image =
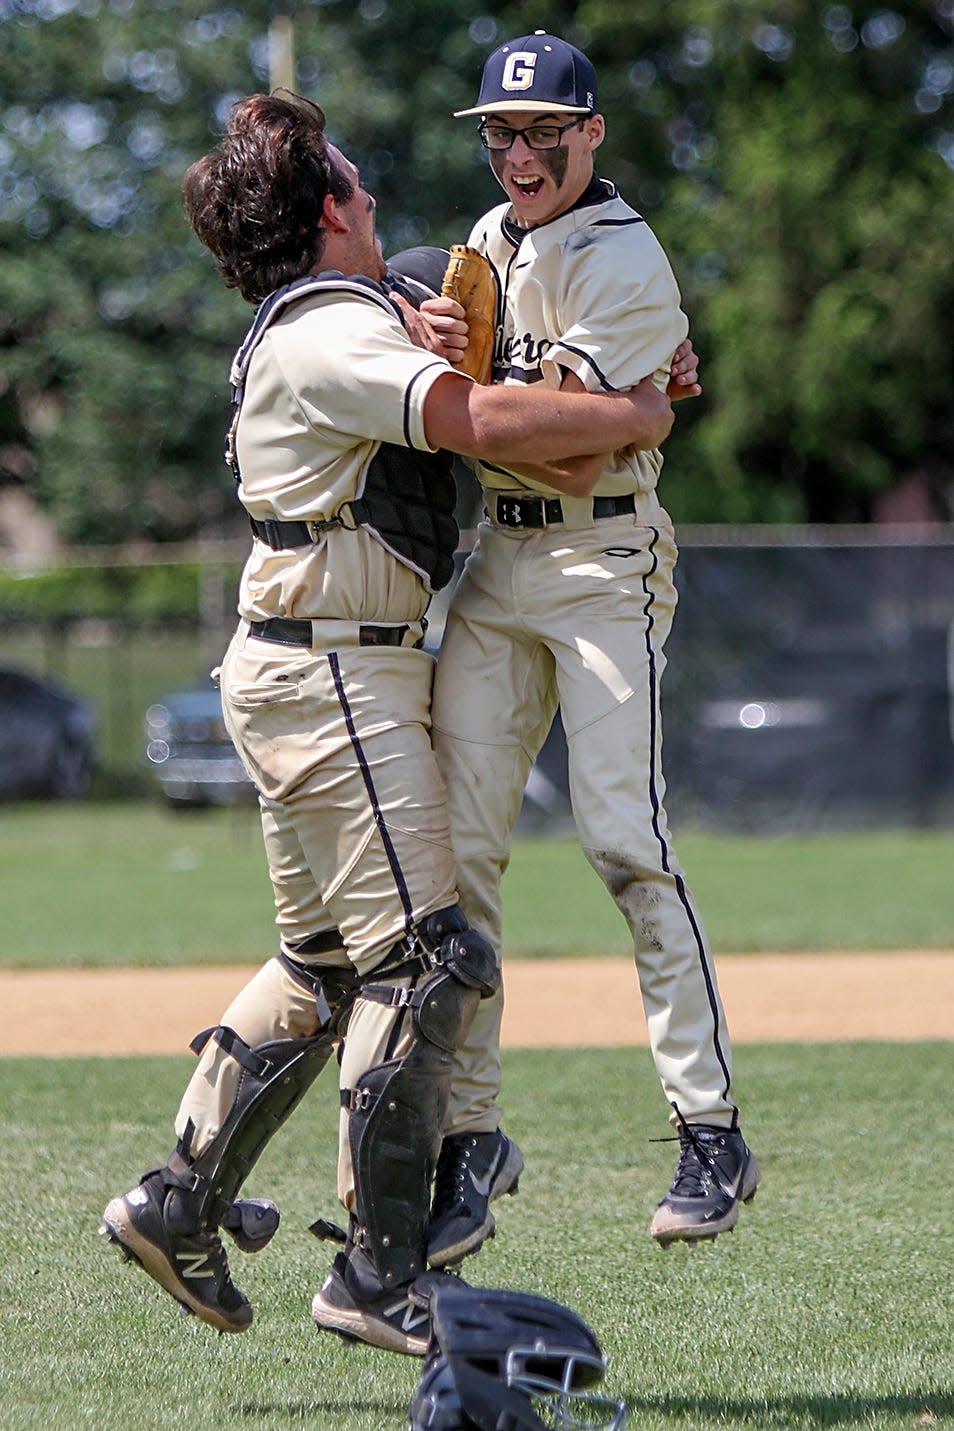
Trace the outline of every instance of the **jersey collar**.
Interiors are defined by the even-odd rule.
[[[528,229],[523,228],[506,214],[503,220],[503,228],[506,235],[512,242],[519,244],[523,236],[538,229],[557,222],[575,210],[601,203],[616,197],[616,188],[610,181],[604,180],[594,174],[586,188],[570,208],[539,225],[535,225]]]

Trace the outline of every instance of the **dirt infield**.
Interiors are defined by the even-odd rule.
[[[954,1039],[954,952],[722,955],[718,960],[720,984],[733,1043]],[[196,1031],[217,1022],[228,1002],[252,972],[247,965],[205,969],[133,969],[77,971],[0,971],[0,1004],[5,1012],[0,1031],[0,1056],[164,1055],[183,1052]],[[504,1047],[645,1046],[645,1027],[633,967],[627,958],[610,959],[513,961],[505,968],[507,1003],[503,1029]]]

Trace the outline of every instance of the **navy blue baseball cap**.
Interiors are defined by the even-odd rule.
[[[508,41],[490,55],[484,67],[478,101],[474,107],[455,112],[455,117],[477,116],[511,111],[587,114],[597,110],[597,82],[594,67],[583,53],[568,43],[543,31],[537,31],[533,34]]]

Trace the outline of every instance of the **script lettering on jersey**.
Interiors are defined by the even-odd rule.
[[[542,380],[542,360],[552,343],[549,338],[535,339],[531,332],[520,336],[515,335],[502,342],[502,366],[521,381],[529,383]]]

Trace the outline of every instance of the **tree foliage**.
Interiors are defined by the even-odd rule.
[[[456,240],[498,195],[470,123],[449,116],[474,98],[484,57],[500,39],[545,27],[588,49],[597,65],[609,131],[599,167],[652,222],[673,259],[704,365],[705,399],[682,408],[665,470],[666,500],[677,517],[701,520],[865,519],[879,493],[916,474],[933,493],[939,515],[951,515],[954,168],[954,0],[893,0],[849,6],[822,0],[627,0],[505,4],[468,0],[452,12],[441,0],[295,0],[283,8],[293,21],[296,88],[325,106],[333,135],[358,164],[378,199],[385,250]],[[268,88],[275,5],[259,0],[238,7],[201,0],[0,0],[0,483],[27,484],[70,541],[184,538],[233,509],[220,447],[226,418],[225,369],[251,311],[221,284],[181,213],[182,172],[213,143],[236,96]]]

